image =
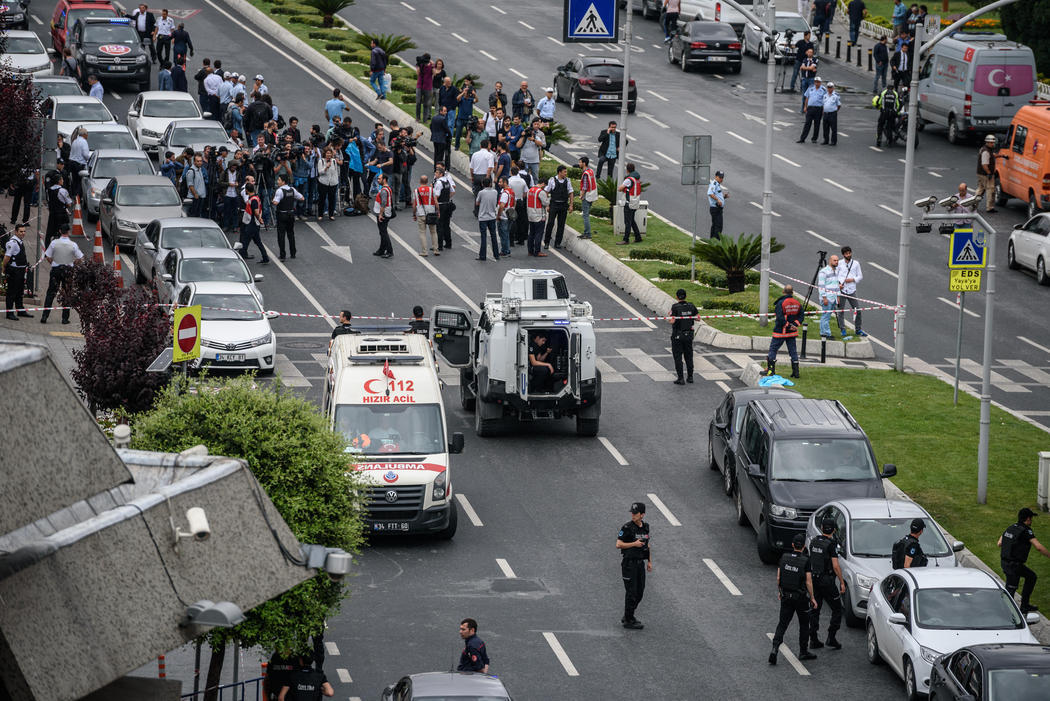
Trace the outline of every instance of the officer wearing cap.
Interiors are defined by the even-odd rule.
[[[780,605],[779,622],[772,641],[772,649],[768,659],[770,665],[776,665],[779,647],[792,617],[796,615],[799,625],[799,660],[807,660],[816,659],[816,655],[808,651],[809,625],[809,609],[816,606],[814,595],[812,571],[809,558],[804,554],[805,535],[800,533],[794,536],[792,543],[792,552],[786,553],[782,556],[778,565],[777,577]]]
[[[686,301],[686,290],[679,288],[676,293],[677,302],[672,306],[669,320],[672,326],[671,341],[672,352],[677,378],[674,383],[680,385],[693,382],[693,319],[698,313],[697,308],[691,303]],[[687,375],[683,381],[683,357]]]
[[[646,571],[652,572],[649,524],[643,521],[647,506],[642,502],[634,502],[630,506],[631,520],[624,524],[619,531],[616,544],[622,555],[621,571],[625,590],[625,599],[624,614],[621,622],[624,628],[639,630],[645,627],[635,618],[634,613],[644,594]]]
[[[928,563],[928,559],[922,549],[919,539],[925,528],[924,519],[916,518],[911,521],[909,535],[905,536],[894,545],[892,557],[894,569],[918,567],[925,567]]]
[[[816,602],[814,610],[810,613],[810,649],[818,649],[825,646],[818,638],[820,613],[823,602],[827,602],[832,611],[828,630],[827,645],[834,649],[841,649],[841,645],[836,638],[836,632],[840,628],[842,615],[842,603],[840,595],[845,593],[845,584],[840,567],[838,556],[838,543],[833,537],[836,530],[835,519],[825,518],[821,523],[821,534],[812,539],[809,546],[812,571],[814,597]]]
[[[709,233],[709,238],[720,238],[723,226],[723,213],[725,202],[728,194],[721,185],[724,179],[724,172],[719,170],[715,173],[714,178],[709,184],[707,194],[709,201],[709,210],[711,217],[711,225]]]
[[[1037,611],[1038,607],[1030,603],[1030,597],[1034,589],[1037,577],[1034,571],[1027,567],[1026,563],[1031,547],[1035,547],[1043,555],[1050,558],[1050,551],[1037,540],[1031,527],[1033,518],[1037,513],[1027,507],[1020,509],[1016,523],[1010,525],[999,539],[997,544],[1001,549],[1001,563],[1005,578],[1005,587],[1013,597],[1023,576],[1025,582],[1021,595],[1021,609],[1023,613]]]
[[[299,659],[299,665],[287,684],[282,688],[278,697],[278,701],[317,701],[324,697],[334,697],[334,690],[322,670],[315,670],[311,665],[309,657],[304,656]]]

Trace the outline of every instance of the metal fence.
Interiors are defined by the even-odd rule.
[[[255,678],[224,685],[207,690],[203,690],[182,695],[180,699],[189,699],[193,701],[203,701],[206,691],[216,691],[218,701],[262,701],[262,687],[263,677]]]

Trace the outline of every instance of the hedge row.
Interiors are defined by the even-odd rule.
[[[728,288],[727,275],[721,270],[711,271],[698,266],[696,272],[696,278],[698,282],[713,287]],[[691,270],[687,263],[687,267],[675,268],[662,268],[657,271],[658,278],[670,280],[691,279]],[[759,272],[750,270],[745,272],[745,279],[748,284],[757,284],[760,279]]]

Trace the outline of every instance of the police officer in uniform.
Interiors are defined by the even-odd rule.
[[[6,319],[11,320],[16,320],[20,317],[32,317],[33,315],[25,311],[23,298],[28,266],[28,261],[24,242],[26,234],[26,223],[16,224],[13,234],[8,240],[5,247],[5,253],[2,263],[2,271],[7,277],[6,300]]]
[[[457,671],[477,672],[487,674],[489,669],[490,660],[484,643],[477,635],[478,624],[475,619],[467,618],[462,620],[459,627],[459,635],[464,641],[464,648],[461,653]]]
[[[298,669],[299,658],[286,653],[274,652],[267,665],[263,685],[263,695],[264,701],[277,701],[283,688],[291,685],[294,674]]]
[[[1026,563],[1031,547],[1035,547],[1043,555],[1050,558],[1050,551],[1037,540],[1031,527],[1033,518],[1037,513],[1026,507],[1019,510],[1017,522],[1010,525],[999,539],[998,544],[1001,549],[1001,563],[1005,578],[1005,587],[1012,597],[1016,591],[1022,577],[1026,580],[1021,593],[1021,609],[1023,613],[1039,610],[1037,606],[1030,604],[1030,597],[1034,589],[1037,577],[1034,571],[1027,567]]]
[[[438,221],[437,225],[438,247],[438,252],[444,250],[452,252],[451,229],[451,217],[455,206],[451,199],[455,192],[455,186],[452,178],[447,175],[444,166],[438,165],[435,169],[433,192],[437,199],[438,207]]]
[[[820,613],[823,602],[827,602],[831,609],[831,617],[828,629],[827,645],[834,649],[841,649],[841,645],[836,638],[836,632],[840,628],[842,615],[842,601],[840,596],[845,593],[845,584],[838,560],[838,544],[833,538],[837,526],[833,519],[825,518],[821,524],[821,534],[811,540],[809,547],[812,571],[814,597],[816,602],[814,610],[810,613],[810,649],[819,649],[825,646],[818,638]]]
[[[905,536],[894,545],[892,555],[892,565],[894,569],[917,567],[925,567],[928,563],[928,559],[922,549],[919,539],[925,528],[924,519],[916,518],[911,521],[909,535]]]
[[[65,289],[71,279],[74,264],[83,258],[83,254],[78,245],[70,240],[69,235],[70,228],[69,224],[63,224],[60,229],[60,237],[51,242],[44,254],[45,258],[51,266],[49,282],[44,301],[45,310],[41,314],[40,323],[46,323],[50,313],[49,309],[53,303],[58,292]],[[70,312],[65,292],[63,292],[63,304],[67,306],[62,311],[62,324],[70,324]]]
[[[646,505],[642,502],[634,502],[630,506],[631,519],[620,528],[615,546],[622,552],[621,572],[625,590],[625,599],[624,614],[621,622],[624,628],[638,630],[644,628],[643,624],[635,618],[634,613],[644,594],[646,572],[652,572],[652,565],[650,547],[650,526],[644,520]]]
[[[788,626],[793,616],[797,617],[799,625],[799,660],[809,660],[816,659],[816,655],[808,651],[809,625],[809,614],[810,606],[816,606],[814,595],[812,571],[809,558],[804,554],[805,535],[800,533],[794,536],[792,543],[792,552],[783,554],[778,565],[777,577],[780,605],[779,622],[772,641],[772,649],[768,659],[770,666],[777,663],[778,650]]]
[[[64,176],[59,173],[54,176],[51,184],[47,191],[48,220],[45,237],[45,247],[50,245],[52,239],[56,237],[61,226],[70,222],[69,208],[73,203],[68,191],[64,186]]]
[[[277,176],[278,186],[272,202],[276,210],[276,216],[279,256],[280,261],[285,259],[285,241],[286,235],[288,240],[288,251],[293,260],[296,256],[296,247],[294,230],[295,216],[295,202],[305,200],[304,196],[288,183],[286,174],[282,173]]]
[[[802,304],[793,296],[793,286],[785,285],[784,294],[775,301],[774,306],[775,319],[773,331],[767,358],[767,375],[774,375],[777,356],[780,346],[786,343],[792,366],[791,378],[799,378],[799,362],[795,340],[798,334],[798,328],[803,322]]]
[[[408,323],[413,333],[420,334],[425,336],[429,336],[430,322],[424,318],[424,311],[423,307],[419,305],[415,305],[412,310],[413,319]]]
[[[278,701],[317,701],[324,697],[334,697],[334,690],[323,672],[312,667],[310,657],[303,656],[299,660],[298,668],[292,673],[288,684],[282,688],[278,697]]]
[[[697,308],[691,303],[686,301],[686,290],[680,288],[676,292],[677,302],[671,306],[670,321],[672,326],[671,345],[677,378],[674,383],[680,385],[693,382],[693,340],[694,334],[692,318],[698,314]],[[683,357],[685,362],[686,376],[683,381]]]
[[[350,310],[346,309],[340,311],[339,320],[339,325],[334,328],[331,334],[331,338],[333,339],[337,336],[345,334],[353,334],[358,332],[351,326],[352,315]]]

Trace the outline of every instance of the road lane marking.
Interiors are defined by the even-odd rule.
[[[1017,359],[1001,359],[999,362],[1003,365],[1045,386],[1050,386],[1050,374],[1044,371],[1034,367],[1025,361]]]
[[[826,177],[822,179],[827,183],[832,185],[846,192],[852,193],[854,190]]]
[[[663,158],[669,162],[675,165],[680,165],[678,161],[671,157],[659,151],[653,151],[653,153]]]
[[[938,296],[937,299],[947,304],[957,310],[959,309],[959,304],[948,299],[944,297]],[[979,314],[974,312],[969,309],[964,308],[963,311],[968,315],[975,318],[980,318]]]
[[[798,114],[798,112],[792,108],[784,107],[783,110],[788,113],[793,114]]]
[[[450,289],[474,312],[480,314],[480,310],[474,301],[426,259],[419,256],[415,247],[409,244],[397,234],[393,231],[389,231],[390,237],[409,253],[412,257],[416,259]],[[333,329],[335,324],[333,320]]]
[[[661,45],[655,44],[650,45],[655,49],[660,49],[663,47],[659,46]]]
[[[990,381],[996,388],[1002,391],[1012,393],[1029,393],[1032,391],[1020,383],[1011,381],[1009,378],[996,371],[990,371]],[[981,379],[983,369],[981,364],[969,358],[962,358],[960,362],[961,369]],[[954,358],[945,358],[945,361],[949,363],[954,362]]]
[[[782,643],[779,648],[779,652],[784,656],[800,676],[810,676],[810,672],[806,669],[790,649],[786,645]],[[767,633],[767,639],[772,640],[774,636],[772,633]]]
[[[651,90],[646,89],[646,92],[660,100],[665,102],[669,102],[669,99]]]
[[[347,684],[352,683],[352,679],[348,669],[344,668],[338,668],[337,672],[340,682]]]
[[[553,632],[543,632],[543,636],[568,676],[578,676],[580,675]]]
[[[119,93],[113,92],[110,94],[117,100],[123,100],[122,96]]]
[[[458,492],[455,495],[459,504],[474,527],[482,527],[483,523],[465,495]]]
[[[899,217],[903,215],[901,212],[883,204],[879,204],[878,207]]]
[[[480,50],[479,53],[485,56],[491,60],[496,61],[500,60],[498,59],[490,53],[484,50]]]
[[[279,353],[275,356],[274,363],[274,370],[276,374],[280,376],[281,382],[285,387],[311,387],[312,383],[302,374],[291,360],[284,354]]]
[[[819,234],[812,230],[806,230],[806,234],[807,233],[832,246],[838,246],[837,243]]]
[[[497,6],[493,5],[490,5],[490,8],[494,10],[503,15],[504,15],[508,14],[503,10]]]
[[[526,75],[512,68],[509,68],[508,70],[519,77],[523,79],[527,79]]]
[[[331,641],[325,641],[325,645],[326,651],[328,655],[336,656],[340,655],[339,649],[336,643]]]
[[[750,204],[760,210],[764,209],[763,208],[762,204],[754,201],[749,201],[749,205]],[[782,215],[771,210],[771,215],[775,217],[779,217]]]
[[[426,21],[427,21],[436,26],[440,28],[441,24],[435,20],[428,16],[425,16]]]
[[[720,74],[716,74],[718,73],[712,75],[714,77],[720,80],[725,80],[725,77]]]
[[[706,118],[696,113],[686,109],[686,113],[695,118],[700,120],[704,122],[709,122],[709,119]]]
[[[840,136],[848,138],[849,138],[849,134],[846,133],[838,130],[837,135]]]
[[[731,131],[726,130],[726,134],[727,134],[744,142],[748,144],[752,144],[754,143],[750,140]]]
[[[907,164],[907,162],[906,160],[902,158],[898,158],[897,160],[902,164]]]
[[[506,559],[500,558],[496,558],[496,562],[505,577],[513,579],[517,578],[513,570]]]
[[[599,436],[598,439],[618,463],[621,466],[629,466],[629,463],[617,449],[612,444],[606,437]]]
[[[598,117],[595,115],[589,112],[584,112],[584,114],[588,117],[593,119],[597,119]]]
[[[535,31],[535,28],[531,25],[523,21],[519,20],[518,21],[519,25],[520,24],[531,31]]]
[[[415,11],[415,8],[411,5],[407,3],[402,0],[400,4],[406,8],[411,11]]]
[[[560,46],[564,46],[564,43],[550,36],[547,36],[548,39]]]
[[[451,36],[452,36],[457,39],[466,44],[469,44],[469,41],[457,33],[452,31]]]
[[[43,21],[38,18],[34,15],[30,15],[35,22],[39,25],[44,25]]]
[[[794,167],[801,168],[801,165],[779,154],[774,153],[773,156],[778,159]]]
[[[870,146],[869,144],[869,149],[870,149],[876,152],[881,153],[883,152],[883,149],[879,147],[875,146]]]
[[[325,244],[321,248],[351,263],[353,262],[351,250],[349,245],[341,246],[336,244],[317,222],[307,220],[306,225],[321,237]]]
[[[634,318],[638,318],[643,324],[651,329],[657,329],[656,325],[628,303],[616,295],[607,287],[577,265],[559,251],[551,249],[552,253],[594,286],[607,295],[623,308]]]
[[[668,125],[656,119],[652,116],[646,113],[638,113],[639,115],[653,123],[658,126],[666,129],[670,127]]]
[[[725,393],[729,393],[730,387],[723,381],[716,381],[716,385]]]
[[[944,177],[940,174],[936,172],[932,171],[928,171],[929,175],[937,178],[941,178]]]
[[[665,517],[672,526],[680,527],[682,524],[673,514],[657,495],[653,493],[648,493],[647,496],[649,499]]]
[[[742,595],[740,591],[716,563],[712,559],[704,558],[703,561],[705,564],[733,596],[740,596]]]
[[[1019,340],[1049,354],[1050,354],[1050,347],[1044,346],[1023,336],[1017,336],[1018,340]]]
[[[898,274],[876,263],[869,261],[868,264],[873,267],[895,278],[899,278]]]

